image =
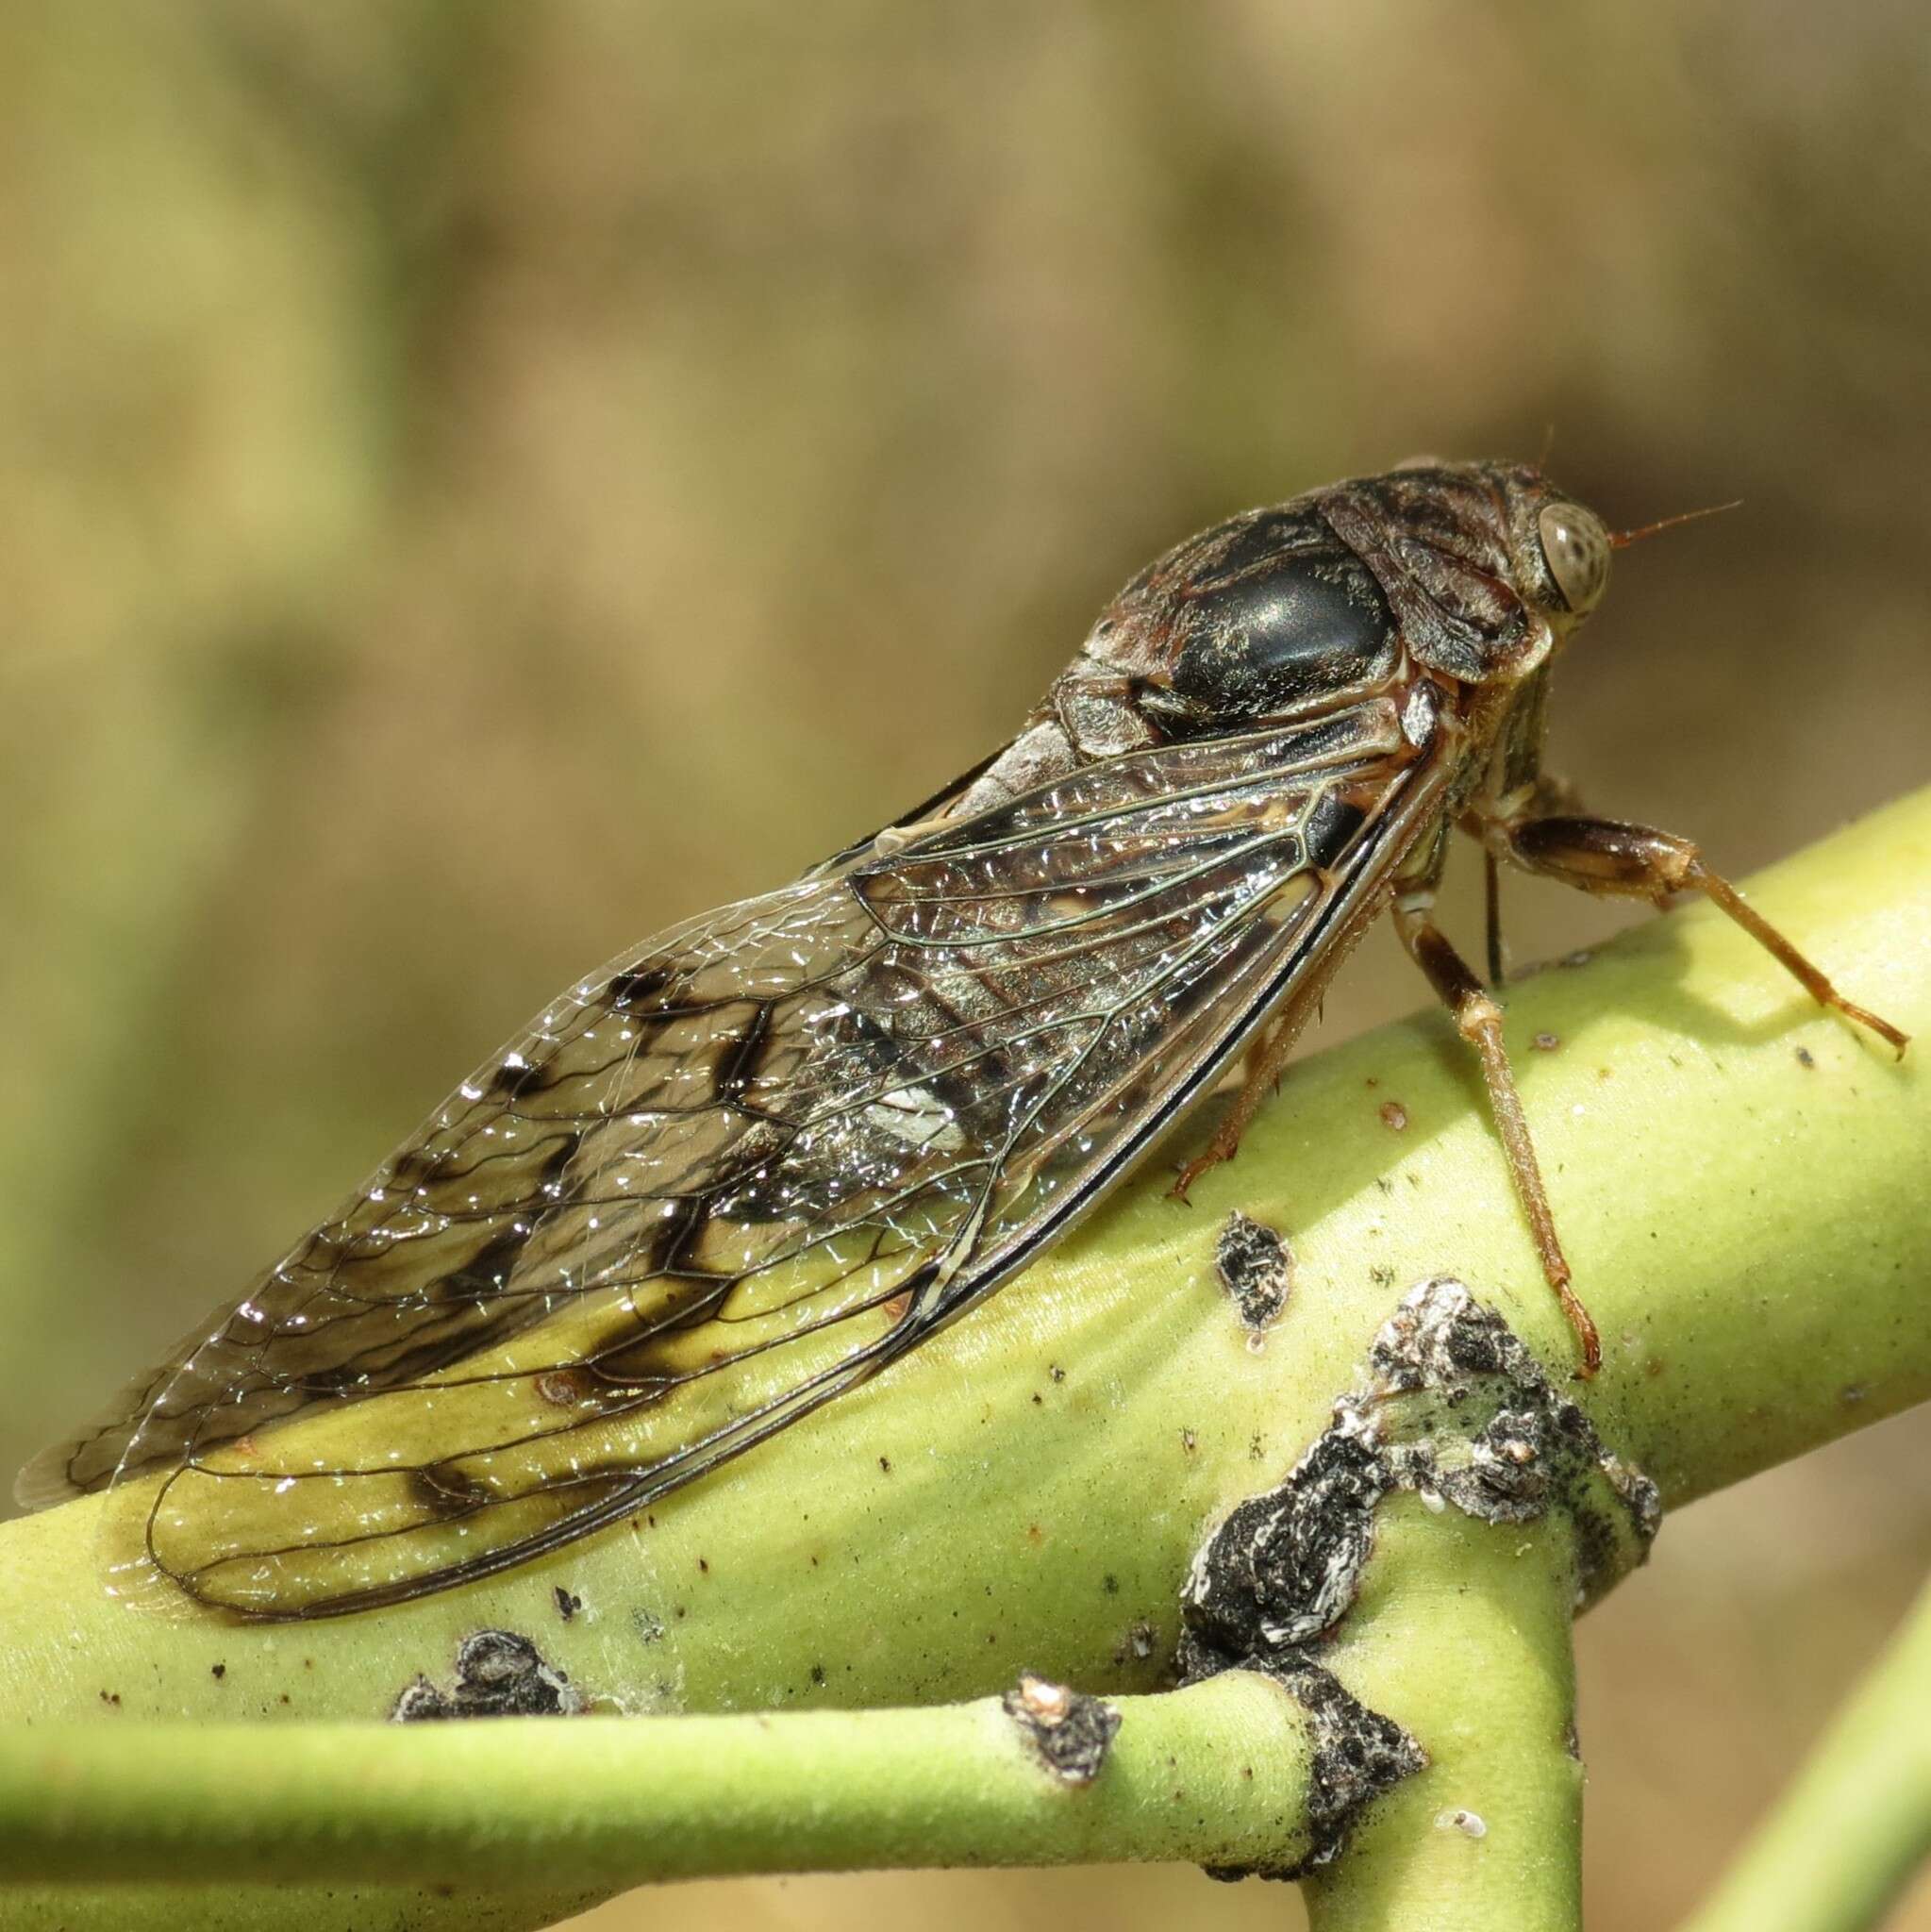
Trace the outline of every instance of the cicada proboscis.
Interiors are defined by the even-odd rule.
[[[1541,774],[1544,699],[1555,657],[1603,595],[1616,535],[1531,467],[1424,462],[1234,518],[1172,550],[1124,588],[1009,744],[929,803],[779,891],[676,925],[574,987],[455,1093],[355,1196],[80,1436],[38,1459],[20,1486],[29,1503],[155,1474],[141,1560],[197,1601],[268,1619],[351,1612],[466,1582],[556,1549],[692,1480],[888,1364],[988,1296],[1094,1204],[1250,1044],[1245,1086],[1182,1182],[1232,1150],[1351,941],[1383,909],[1475,1049],[1540,1256],[1592,1373],[1599,1342],[1571,1282],[1489,993],[1431,911],[1452,831],[1472,833],[1489,857],[1603,894],[1706,893],[1752,931],[1812,994],[1903,1048],[1898,1031],[1847,1001],[1679,837],[1579,814]]]

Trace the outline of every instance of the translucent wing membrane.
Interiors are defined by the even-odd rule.
[[[770,1433],[914,1344],[1025,1262],[1198,1091],[1381,879],[1440,793],[1438,763],[1404,741],[1393,704],[1376,697],[1304,724],[1106,758],[992,810],[857,851],[791,888],[679,926],[572,991],[455,1095],[356,1196],[90,1431],[33,1465],[22,1493],[35,1502],[142,1474],[141,1559],[199,1600],[264,1617],[365,1608],[491,1573],[616,1520]]]

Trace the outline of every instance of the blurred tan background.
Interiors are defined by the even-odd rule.
[[[1378,0],[1301,6],[451,4],[10,0],[0,11],[0,1290],[9,1366],[0,1459],[11,1467],[280,1248],[560,983],[672,918],[781,879],[933,790],[1007,733],[1119,581],[1173,540],[1233,509],[1418,452],[1536,454],[1616,523],[1740,494],[1746,509],[1632,552],[1561,680],[1556,758],[1605,806],[1695,833],[1740,873],[1931,776],[1931,575],[1926,575],[1931,47],[1915,0],[1561,8]],[[1931,1552],[1931,1431],[1907,1420],[1671,1523],[1653,1564],[1583,1631],[1591,1925],[1658,1925],[1703,1887],[1900,1610]],[[1292,1895],[1173,1873],[899,1878],[698,1888],[612,1905],[596,1926],[815,1926],[909,1914],[940,1926],[1279,1926]],[[1388,941],[1365,947],[1327,1009],[1328,1035],[1419,1004],[1420,987]],[[1615,923],[1605,908],[1525,884],[1511,894],[1518,958],[1567,948]],[[1453,916],[1480,944],[1468,864]],[[1931,1928],[1931,1890],[1898,1923]]]

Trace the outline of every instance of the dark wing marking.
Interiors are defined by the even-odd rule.
[[[1439,799],[1440,760],[1413,754],[1386,698],[1297,725],[1121,755],[893,850],[878,845],[778,892],[689,922],[575,988],[457,1093],[354,1197],[91,1430],[32,1466],[22,1491],[33,1502],[158,1471],[158,1493],[140,1488],[141,1559],[199,1600],[269,1618],[346,1612],[491,1574],[611,1522],[771,1433],[907,1348],[988,1292],[1087,1206],[1213,1074],[1385,874]]]

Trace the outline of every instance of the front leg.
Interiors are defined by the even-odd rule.
[[[1676,891],[1700,891],[1764,946],[1820,1004],[1875,1032],[1902,1057],[1909,1039],[1902,1030],[1841,995],[1822,970],[1748,904],[1726,879],[1706,866],[1695,842],[1654,828],[1605,819],[1559,814],[1524,816],[1487,820],[1480,832],[1486,845],[1528,871],[1549,876],[1596,895],[1647,898],[1660,907]]]
[[[1477,1050],[1493,1116],[1545,1274],[1581,1346],[1583,1376],[1593,1376],[1601,1365],[1601,1341],[1594,1322],[1571,1287],[1572,1273],[1561,1246],[1504,1041],[1501,1009],[1434,920],[1435,880],[1425,878],[1397,886],[1392,914],[1399,937],[1452,1013],[1458,1031]]]

